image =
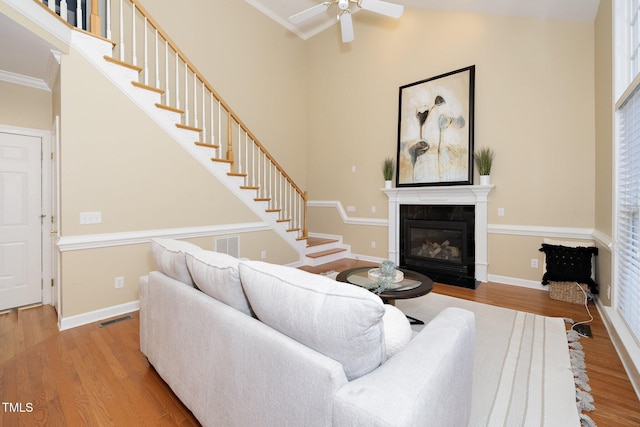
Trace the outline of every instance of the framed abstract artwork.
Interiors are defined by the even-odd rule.
[[[396,182],[398,186],[471,185],[473,180],[474,91],[475,65],[464,68],[400,87],[399,100],[398,145],[397,155]]]

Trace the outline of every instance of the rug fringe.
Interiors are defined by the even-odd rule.
[[[580,414],[581,425],[585,427],[597,427],[595,423],[588,415],[584,414]]]
[[[581,426],[586,427],[597,427],[594,421],[587,415],[582,412],[584,411],[591,412],[595,410],[593,403],[594,399],[590,393],[591,389],[588,383],[589,379],[586,373],[586,367],[585,356],[582,345],[579,343],[580,335],[572,329],[567,331],[567,339],[568,343],[571,367],[574,376],[574,380],[576,387],[576,403],[580,417]],[[572,319],[564,319],[568,323],[573,324]]]

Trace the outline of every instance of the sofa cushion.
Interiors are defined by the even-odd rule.
[[[376,295],[362,288],[293,268],[254,261],[240,263],[240,278],[251,306],[258,319],[278,331],[341,363],[348,379],[355,379],[375,369],[385,360],[383,318],[385,310],[381,299]]]
[[[388,304],[384,304],[385,312],[383,318],[383,322],[385,342],[385,355],[387,359],[389,358],[406,346],[412,338],[413,334],[410,323],[405,314],[400,310],[394,306]]]
[[[188,269],[197,287],[206,294],[246,314],[251,315],[251,310],[240,281],[238,266],[240,261],[235,257],[222,253],[204,250],[186,254],[186,261]]]
[[[196,252],[203,249],[191,243],[178,240],[158,238],[151,240],[151,247],[153,258],[159,271],[172,278],[193,287],[194,283],[187,268],[185,256],[186,252]]]

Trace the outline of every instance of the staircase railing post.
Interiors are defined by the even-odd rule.
[[[308,192],[306,191],[305,190],[302,196],[303,202],[303,224],[302,235],[303,239],[308,237],[307,218],[307,210]]]
[[[91,0],[91,4],[90,27],[90,33],[100,36],[101,34],[101,22],[99,12],[99,7],[98,0]]]

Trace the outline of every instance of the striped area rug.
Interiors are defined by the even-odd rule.
[[[408,300],[397,300],[395,305],[408,315],[427,322],[448,306],[460,307],[476,313],[476,343],[472,411],[469,427],[580,427],[580,416],[576,404],[576,388],[570,360],[569,347],[563,319],[541,316],[431,293],[419,298]],[[424,326],[412,325],[416,332]]]

